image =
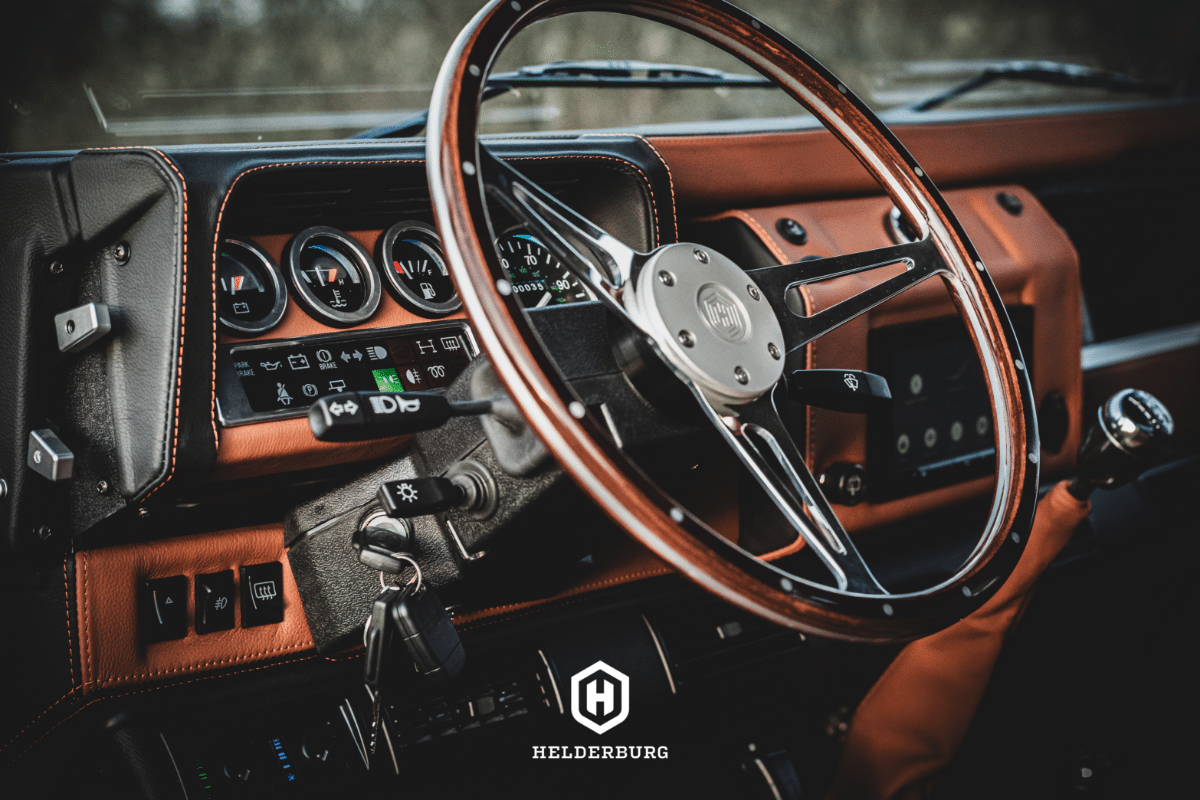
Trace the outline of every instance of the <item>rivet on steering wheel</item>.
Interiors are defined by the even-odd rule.
[[[920,236],[885,248],[747,270],[706,244],[679,242],[638,253],[505,163],[492,149],[514,151],[513,145],[478,140],[479,98],[476,85],[513,35],[539,19],[593,7],[589,0],[494,0],[471,21],[448,55],[433,91],[426,156],[434,216],[447,242],[447,261],[489,358],[516,405],[573,478],[613,519],[668,563],[719,596],[779,625],[854,641],[900,641],[928,633],[968,614],[1013,571],[1032,522],[1038,483],[1035,410],[1028,372],[1007,344],[1015,338],[995,287],[949,206],[885,125],[842,83],[794,44],[724,0],[613,0],[604,9],[673,25],[721,47],[767,76],[803,105],[855,154],[904,216],[920,223]],[[891,592],[876,580],[806,464],[807,441],[796,441],[781,414],[785,354],[802,357],[810,343],[936,274],[953,297],[981,361],[993,416],[997,468],[992,506],[983,534],[968,559],[940,584],[919,591]],[[513,295],[491,243],[488,207],[495,200],[545,242],[611,315],[623,318],[691,393],[699,409],[828,574],[817,580],[767,563],[695,517],[690,517],[616,445],[578,422],[587,412],[566,380],[547,365],[533,321],[499,298]],[[803,284],[900,265],[903,270],[831,307],[805,312],[789,305],[790,291]]]

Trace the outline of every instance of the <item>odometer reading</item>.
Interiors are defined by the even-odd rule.
[[[537,308],[553,305],[580,302],[593,298],[582,284],[538,239],[523,233],[503,235],[496,243],[502,266],[510,281],[514,294],[525,308]]]

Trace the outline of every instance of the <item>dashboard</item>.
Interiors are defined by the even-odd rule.
[[[671,569],[642,547],[615,535],[528,432],[506,434],[474,417],[456,418],[440,429],[357,442],[322,442],[312,437],[306,416],[312,404],[354,391],[394,397],[431,390],[459,403],[498,387],[452,279],[433,218],[421,143],[394,141],[260,147],[179,147],[21,155],[0,166],[6,191],[39,199],[0,223],[0,234],[26,247],[2,265],[26,282],[3,302],[11,344],[0,360],[17,388],[0,405],[22,436],[5,442],[4,563],[15,581],[54,578],[62,657],[44,678],[55,687],[15,701],[14,718],[34,719],[61,694],[85,704],[126,691],[285,663],[327,664],[358,657],[363,610],[379,591],[379,574],[361,565],[345,543],[379,512],[375,491],[384,482],[447,475],[467,461],[493,478],[500,501],[486,513],[456,509],[414,520],[407,534],[421,543],[424,577],[443,594],[463,632],[489,630],[667,575]],[[1043,174],[1068,162],[1104,165],[1111,155],[1100,145],[1130,130],[1159,147],[1200,131],[1200,112],[1163,119],[1154,112],[1098,115],[1090,124],[1109,131],[1064,150],[1064,118],[999,119],[967,126],[915,126],[901,134],[936,179],[999,289],[1033,382],[1046,481],[1069,475],[1101,382],[1126,380],[1147,357],[1169,362],[1138,377],[1174,407],[1182,433],[1196,429],[1194,320],[1169,346],[1147,344],[1147,330],[1103,342],[1087,340],[1087,281],[1061,206],[1068,182]],[[808,131],[715,137],[596,134],[488,140],[489,148],[574,210],[642,253],[683,239],[710,247],[749,269],[884,247],[907,235],[827,132]],[[890,385],[892,402],[859,414],[791,403],[785,422],[846,527],[866,540],[989,497],[994,469],[993,426],[975,353],[943,285],[929,282],[866,313],[805,348],[804,367],[873,373]],[[655,397],[621,360],[620,335],[601,306],[537,237],[495,208],[491,238],[509,282],[553,363],[615,444],[646,458],[646,470],[683,473],[670,490],[723,536],[768,559],[796,558],[802,543],[773,533],[760,496],[739,489],[739,476],[671,396]],[[74,353],[58,351],[48,334],[54,315],[100,304],[112,315],[111,329]],[[146,586],[182,577],[183,625],[168,637],[147,636]],[[28,431],[50,431],[72,459],[70,478],[52,481],[26,467]],[[800,287],[795,301],[811,315],[871,286],[878,276],[848,275]],[[224,629],[198,625],[202,595],[226,579],[237,614]],[[260,602],[277,599],[279,616],[248,624]],[[1001,145],[1017,134],[1029,145],[1018,154]]]

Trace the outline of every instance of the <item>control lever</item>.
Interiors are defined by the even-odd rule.
[[[1086,499],[1096,487],[1113,487],[1134,479],[1161,449],[1174,430],[1173,418],[1163,404],[1146,391],[1124,388],[1101,405],[1097,413],[1097,423],[1089,430],[1080,447],[1077,457],[1078,476],[1068,489],[1072,495],[1081,500]]]
[[[787,376],[788,397],[791,401],[826,409],[850,413],[868,413],[882,408],[886,410],[892,399],[889,386],[884,376],[864,371],[819,369],[821,370],[795,370]]]
[[[408,518],[439,513],[461,505],[466,499],[466,490],[452,479],[443,477],[425,477],[398,481],[386,482],[380,486],[377,496],[388,516],[396,518]]]
[[[444,425],[451,417],[477,415],[489,413],[493,405],[491,401],[450,401],[444,395],[434,392],[347,392],[318,398],[309,409],[308,418],[313,435],[318,441],[337,442],[361,441],[434,429]]]

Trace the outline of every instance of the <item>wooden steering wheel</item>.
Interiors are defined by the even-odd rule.
[[[1017,563],[1032,521],[1038,485],[1038,437],[1029,378],[1000,296],[977,253],[933,183],[885,125],[845,85],[792,42],[748,14],[721,0],[642,0],[610,3],[581,0],[492,0],[460,33],[441,68],[431,99],[427,165],[434,212],[454,279],[479,341],[515,404],[566,471],[620,526],[683,574],[718,596],[778,624],[810,633],[855,641],[900,641],[932,632],[965,616],[999,588]],[[918,240],[876,250],[747,271],[708,247],[682,243],[639,254],[570,209],[488,152],[477,137],[479,109],[488,73],[502,48],[515,34],[538,19],[581,10],[616,12],[659,21],[696,35],[731,53],[773,80],[819,119],[865,166],[919,234]],[[935,274],[944,281],[981,361],[994,422],[996,476],[989,517],[975,548],[951,578],[920,592],[892,593],[882,588],[842,527],[782,421],[777,408],[785,367],[809,342]],[[499,262],[490,233],[487,202],[503,205],[552,251],[610,312],[623,320],[691,393],[706,417],[832,576],[831,585],[806,579],[757,558],[689,514],[632,463],[573,393],[539,344]],[[900,264],[904,271],[830,308],[806,317],[789,307],[786,294],[800,284]]]

